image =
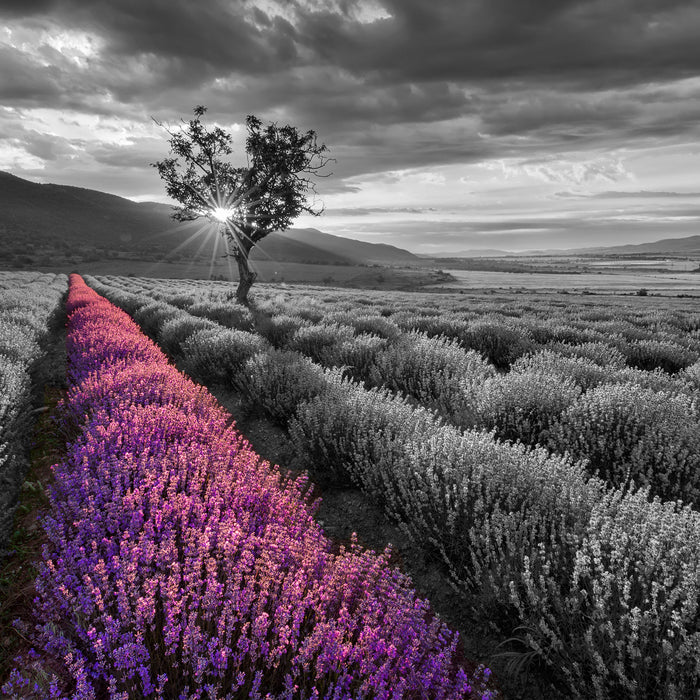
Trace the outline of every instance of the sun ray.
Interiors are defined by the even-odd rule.
[[[186,269],[189,271],[202,252],[205,246],[209,243],[211,239],[217,235],[216,231],[210,225],[206,232],[200,245],[193,255],[189,258]]]
[[[204,233],[212,225],[208,222],[203,223],[198,229],[184,241],[174,248],[168,251],[168,252],[147,268],[147,272],[153,271],[157,266],[168,261],[169,259],[183,248],[188,245]],[[206,235],[205,237],[205,243],[206,241]]]
[[[232,255],[231,254],[228,237],[224,236],[223,238],[225,250],[225,258],[227,263],[229,276],[228,277],[229,281],[233,282],[234,277],[233,276],[233,268],[231,262]]]
[[[212,252],[210,260],[208,277],[211,281],[215,260],[216,256],[219,248],[220,236],[216,235],[214,239],[214,243],[212,247]]]

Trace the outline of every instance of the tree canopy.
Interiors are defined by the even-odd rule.
[[[193,118],[173,130],[154,120],[169,133],[170,156],[153,164],[164,181],[167,194],[179,203],[173,215],[176,220],[187,221],[204,217],[221,224],[220,230],[232,245],[231,253],[238,263],[239,275],[238,299],[244,303],[256,275],[249,269],[248,258],[251,248],[269,233],[286,230],[300,214],[321,215],[323,208],[317,207],[315,183],[311,178],[325,175],[320,172],[331,159],[327,155],[327,146],[318,143],[316,132],[312,130],[304,132],[291,125],[279,126],[275,123],[264,125],[258,117],[250,115],[246,118],[247,135],[245,145],[247,165],[235,167],[228,157],[233,153],[232,136],[219,126],[207,128],[203,123],[206,107],[196,106]]]

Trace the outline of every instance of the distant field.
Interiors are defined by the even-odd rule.
[[[441,287],[472,289],[492,288],[497,289],[554,290],[568,290],[574,292],[588,290],[603,292],[633,292],[645,287],[650,293],[671,294],[700,294],[700,274],[688,272],[669,272],[665,273],[651,272],[641,269],[637,271],[603,272],[584,272],[572,274],[514,272],[470,271],[449,269],[442,270],[458,279],[458,284],[446,282]]]

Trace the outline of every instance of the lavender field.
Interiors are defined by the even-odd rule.
[[[47,538],[36,581],[34,661],[14,668],[3,689],[10,697],[131,698],[307,697],[396,698],[576,697],[581,698],[696,697],[700,673],[700,406],[700,314],[689,299],[523,294],[415,294],[258,285],[249,308],[236,306],[225,283],[102,276],[72,277],[68,300],[67,393],[58,412],[67,448],[55,471],[42,526]],[[314,482],[357,488],[449,582],[451,604],[496,638],[514,661],[492,676],[489,658],[464,657],[460,636],[439,619],[386,551],[378,555],[353,542],[334,545],[315,518]],[[212,394],[231,391],[285,437],[291,464],[262,461]],[[539,690],[517,678],[536,673]],[[9,291],[20,283],[17,275],[2,280]]]

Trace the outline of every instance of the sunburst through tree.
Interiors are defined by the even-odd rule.
[[[204,217],[217,224],[227,240],[238,267],[239,279],[236,296],[239,302],[247,304],[249,291],[256,278],[256,273],[250,269],[249,255],[252,248],[269,233],[286,230],[301,213],[320,215],[324,208],[316,206],[316,189],[312,176],[326,176],[320,172],[329,161],[326,145],[318,143],[315,131],[300,132],[296,126],[271,124],[264,126],[258,117],[250,115],[246,118],[247,133],[246,144],[247,167],[236,167],[227,159],[233,152],[231,135],[220,127],[207,128],[202,122],[207,107],[197,105],[194,109],[194,118],[174,129],[154,120],[169,133],[170,157],[152,164],[165,182],[167,194],[179,203],[172,217],[180,221],[189,221]]]

